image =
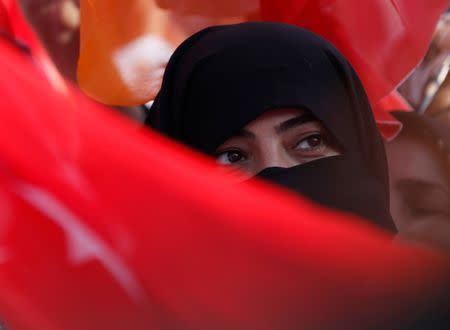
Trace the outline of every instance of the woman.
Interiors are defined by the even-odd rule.
[[[275,23],[246,23],[234,25],[211,27],[192,36],[177,49],[167,67],[161,89],[151,109],[148,124],[167,135],[202,152],[215,157],[224,166],[236,166],[246,171],[249,176],[258,175],[292,189],[326,206],[360,215],[386,228],[391,228],[392,222],[389,211],[389,192],[387,168],[383,144],[374,121],[365,92],[358,78],[348,62],[332,45],[310,32],[290,25]]]
[[[395,224],[399,231],[399,235],[407,239],[421,242],[450,251],[450,137],[448,125],[433,118],[420,116],[416,113],[394,112],[395,116],[403,123],[404,127],[400,135],[393,141],[386,143],[386,147],[389,165],[391,193],[391,211]]]

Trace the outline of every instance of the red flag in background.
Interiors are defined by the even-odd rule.
[[[394,89],[419,63],[427,51],[440,16],[449,5],[447,0],[372,0],[368,1],[350,0],[289,0],[285,1],[261,0],[262,6],[262,17],[266,20],[281,21],[304,27],[322,36],[334,44],[349,60],[357,71],[365,86],[373,105],[375,104]]]
[[[447,0],[372,0],[368,1],[352,0],[288,0],[284,1],[270,0],[261,0],[262,6],[262,18],[268,20],[281,21],[304,27],[319,34],[334,44],[347,58],[354,67],[362,81],[368,94],[374,109],[374,113],[383,135],[389,139],[396,135],[401,127],[400,123],[385,112],[377,103],[397,87],[420,62],[426,53],[439,18],[449,4]]]
[[[0,39],[0,182],[0,316],[9,330],[56,330],[223,329],[267,330],[280,329],[328,330],[349,329],[411,329],[411,323],[439,304],[439,293],[448,303],[446,261],[430,252],[395,245],[390,238],[350,216],[318,207],[305,200],[262,183],[235,184],[210,161],[150,131],[138,130],[127,120],[88,101],[80,95],[73,94],[69,97],[56,91],[42,76],[42,72],[10,41]],[[436,329],[435,323],[425,323],[425,329]]]
[[[392,111],[412,111],[413,109],[409,103],[396,91],[394,91],[389,94],[383,98],[376,104],[373,106],[373,110],[376,116],[378,126],[382,135],[386,141],[391,141],[399,134],[402,127],[402,123],[397,120],[394,116],[389,113]]]
[[[373,105],[391,92],[418,64],[426,52],[439,17],[448,5],[448,0],[284,0],[231,0],[216,1],[200,0],[136,0],[124,2],[120,0],[81,0],[81,50],[78,74],[81,87],[90,95],[101,102],[118,105],[130,105],[144,103],[152,99],[159,89],[163,69],[172,51],[182,40],[203,27],[216,24],[245,21],[251,17],[265,20],[285,22],[308,28],[332,42],[349,59],[361,78]],[[400,125],[393,118],[389,119],[379,108],[375,108],[375,115],[383,131],[383,124],[389,126],[382,132],[388,137],[397,132]]]

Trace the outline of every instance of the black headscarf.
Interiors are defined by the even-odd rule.
[[[207,154],[213,153],[217,147],[239,130],[265,112],[277,108],[298,108],[308,111],[321,121],[337,140],[343,150],[343,155],[314,161],[288,169],[273,168],[264,170],[261,176],[294,190],[324,205],[357,214],[388,228],[393,227],[389,211],[389,193],[387,165],[383,144],[376,126],[366,94],[356,74],[348,62],[331,44],[309,31],[286,24],[257,22],[207,28],[189,38],[176,50],[167,67],[161,89],[151,109],[147,123],[167,135]]]

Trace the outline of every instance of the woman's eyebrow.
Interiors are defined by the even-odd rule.
[[[292,128],[296,127],[305,123],[314,121],[318,121],[313,115],[308,113],[305,113],[298,116],[283,122],[276,126],[275,129],[276,134],[280,135],[281,134]]]
[[[243,129],[242,129],[237,132],[237,133],[232,136],[232,138],[238,137],[249,138],[254,139],[256,137],[254,133],[250,131]]]

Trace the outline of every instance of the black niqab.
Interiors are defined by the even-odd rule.
[[[309,112],[319,119],[337,140],[342,149],[343,155],[318,160],[288,169],[273,168],[264,170],[261,176],[300,193],[324,205],[360,215],[386,228],[392,228],[393,224],[389,211],[389,193],[387,165],[384,147],[375,123],[366,94],[356,74],[348,62],[331,44],[307,30],[281,23],[262,23],[258,22],[212,27],[204,30],[187,39],[176,51],[168,64],[161,89],[152,107],[148,121],[149,125],[169,136],[207,154],[212,154],[219,145],[266,111],[278,108],[299,108]]]

